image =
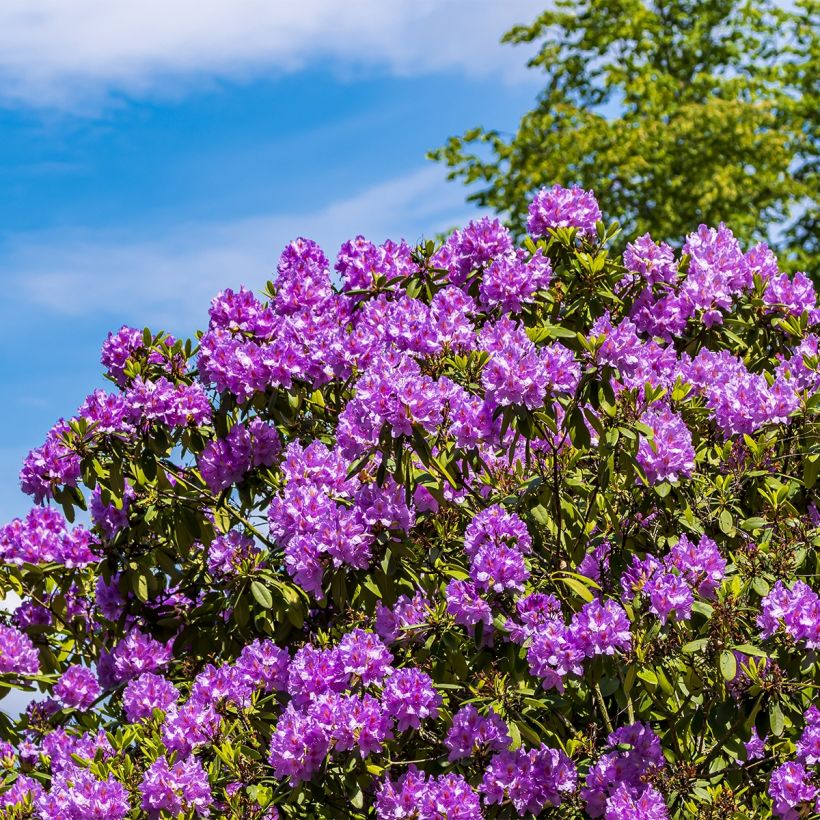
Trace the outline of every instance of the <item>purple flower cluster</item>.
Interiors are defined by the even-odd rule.
[[[650,484],[654,484],[664,481],[677,481],[681,478],[691,476],[695,466],[695,453],[692,441],[692,434],[681,417],[666,406],[652,406],[641,416],[641,422],[652,428],[653,434],[651,441],[642,435],[636,459],[643,469]]]
[[[161,676],[150,672],[146,672],[129,681],[123,692],[123,708],[128,721],[133,723],[152,718],[155,710],[166,712],[178,702],[179,693],[172,683]]]
[[[0,561],[10,564],[20,564],[59,563],[69,568],[82,567],[96,562],[98,558],[94,551],[97,546],[91,533],[81,526],[68,529],[64,516],[52,507],[32,508],[24,519],[15,519],[0,528]]]
[[[305,449],[295,443],[288,447],[282,467],[287,483],[283,494],[274,498],[269,509],[270,532],[284,548],[287,569],[295,580],[305,589],[318,597],[323,595],[322,581],[325,568],[330,564],[336,568],[347,566],[363,569],[369,566],[375,527],[408,530],[413,521],[413,510],[407,506],[403,492],[391,481],[380,487],[374,484],[362,484],[357,477],[347,477],[347,463],[338,449],[331,450],[316,440]]]
[[[580,235],[590,238],[595,236],[595,224],[603,218],[593,192],[584,190],[575,185],[568,189],[555,184],[551,189],[543,188],[537,193],[529,207],[529,214],[527,226],[529,233],[534,236],[545,236],[549,229],[562,228],[577,228]]]
[[[536,607],[525,609],[524,625],[521,637],[528,637],[530,641],[527,658],[532,674],[542,679],[544,689],[564,690],[564,678],[569,674],[582,675],[584,659],[602,655],[611,655],[618,651],[627,652],[631,647],[630,623],[624,609],[612,599],[593,599],[574,615],[569,625],[565,623],[559,604],[542,596],[543,600],[531,601]]]
[[[648,609],[665,624],[672,614],[679,620],[689,620],[695,593],[706,598],[714,598],[716,590],[722,582],[726,567],[726,561],[721,555],[715,542],[707,536],[702,536],[697,545],[683,534],[677,543],[661,561],[650,555],[642,560],[635,556],[620,581],[625,601],[632,601],[637,593],[648,599]]]
[[[18,674],[33,675],[39,673],[39,654],[31,640],[27,635],[12,627],[0,624],[0,675],[7,674]]]
[[[84,711],[88,710],[102,693],[96,676],[93,671],[85,667],[75,664],[67,668],[53,689],[54,696],[65,706]]]
[[[258,419],[254,419],[247,424],[235,424],[225,438],[211,440],[200,455],[198,462],[198,466],[203,479],[211,491],[215,493],[243,480],[246,473],[255,467],[272,465],[282,445],[276,428]]]
[[[421,820],[483,820],[479,798],[463,777],[454,773],[429,778],[423,773],[412,767],[395,782],[387,778],[380,785],[376,798],[376,815],[379,820],[397,820],[414,818]]]
[[[262,552],[253,539],[237,530],[231,530],[227,533],[216,537],[209,545],[207,562],[208,570],[214,577],[228,577],[236,574],[244,564],[249,564],[255,561]]]
[[[603,754],[589,771],[581,795],[586,803],[586,810],[590,817],[624,818],[651,817],[667,818],[666,809],[660,796],[647,782],[651,775],[664,767],[665,763],[660,740],[648,725],[635,723],[616,730],[608,736],[607,743],[612,750]],[[620,807],[625,811],[633,806],[650,788],[652,792],[644,802],[654,814],[641,814],[617,813]]]
[[[452,725],[444,741],[449,751],[448,759],[452,762],[464,758],[470,757],[483,750],[504,751],[509,747],[511,740],[507,727],[503,720],[491,709],[486,717],[481,715],[473,705],[466,705],[453,716]]]
[[[162,812],[168,812],[172,817],[184,812],[187,817],[192,811],[195,816],[205,817],[210,816],[210,807],[213,801],[208,775],[199,759],[193,756],[170,764],[164,756],[158,758],[146,771],[140,786],[142,797],[141,806],[149,818],[159,818]]]
[[[562,751],[549,748],[542,744],[539,748],[527,750],[522,747],[514,751],[503,751],[493,757],[486,769],[481,784],[481,789],[487,804],[501,803],[508,798],[519,815],[523,816],[528,813],[538,815],[545,807],[556,807],[562,803],[565,796],[574,792],[577,784],[577,775],[574,764]]]
[[[761,604],[761,612],[757,618],[757,624],[761,631],[761,636],[767,638],[782,630],[796,641],[803,641],[810,650],[820,648],[820,597],[804,582],[798,579],[790,589],[779,579]]]

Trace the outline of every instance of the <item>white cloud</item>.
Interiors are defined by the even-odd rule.
[[[498,45],[501,34],[513,24],[531,21],[544,6],[543,0],[261,0],[1,0],[0,5],[0,98],[37,105],[74,107],[115,95],[173,94],[203,80],[239,80],[297,70],[307,64],[327,59],[343,71],[372,67],[406,76],[444,70],[522,77],[525,56],[518,50]]]
[[[204,323],[210,298],[219,290],[244,284],[258,290],[273,274],[279,254],[287,242],[300,235],[317,240],[332,260],[342,241],[360,233],[376,241],[405,238],[411,243],[464,221],[472,209],[464,204],[462,188],[446,182],[441,168],[431,165],[405,176],[382,183],[343,200],[328,204],[311,213],[271,214],[219,224],[206,223],[175,226],[162,236],[135,237],[131,228],[126,237],[83,230],[35,232],[11,238],[0,250],[0,279],[14,296],[5,306],[6,310],[27,311],[32,305],[51,314],[128,322],[187,334]]]

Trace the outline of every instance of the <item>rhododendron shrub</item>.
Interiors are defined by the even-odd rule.
[[[26,713],[0,720],[0,806],[10,818],[498,818],[534,816],[628,818],[806,816],[820,809],[819,512],[814,497],[820,465],[818,306],[809,278],[784,276],[767,247],[741,248],[727,226],[699,227],[685,241],[681,257],[647,235],[633,239],[621,258],[607,251],[618,225],[605,225],[592,192],[554,187],[537,194],[522,247],[494,219],[476,219],[438,245],[352,239],[332,263],[314,242],[298,238],[286,248],[264,295],[227,290],[214,297],[206,330],[190,341],[125,327],[107,338],[101,356],[112,388],[91,393],[72,419],[60,420],[24,462],[20,482],[35,506],[0,530],[0,592],[19,603],[0,623],[0,689],[34,692]]]

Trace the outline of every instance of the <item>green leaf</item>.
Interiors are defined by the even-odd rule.
[[[251,582],[251,591],[254,598],[260,605],[266,609],[272,608],[273,604],[273,600],[270,591],[262,584],[258,581],[255,580]]]
[[[737,662],[733,651],[725,650],[721,652],[719,660],[719,667],[722,675],[726,681],[731,681],[736,677],[737,671]]]

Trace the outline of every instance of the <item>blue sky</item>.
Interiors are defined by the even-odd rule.
[[[529,0],[303,0],[299,3],[262,3],[257,0],[146,0],[134,5],[91,0],[5,0],[0,6],[0,209],[0,380],[3,396],[0,412],[0,521],[26,511],[29,502],[17,490],[18,463],[58,417],[72,414],[87,392],[99,384],[99,347],[107,331],[125,323],[188,334],[204,323],[210,297],[225,286],[261,287],[274,269],[283,244],[298,235],[312,236],[333,256],[342,240],[359,232],[379,242],[388,236],[413,241],[462,221],[473,213],[459,184],[445,182],[442,170],[424,159],[424,152],[477,123],[512,131],[538,91],[537,77],[525,70],[526,52],[497,44],[509,25],[531,20],[543,4]]]

